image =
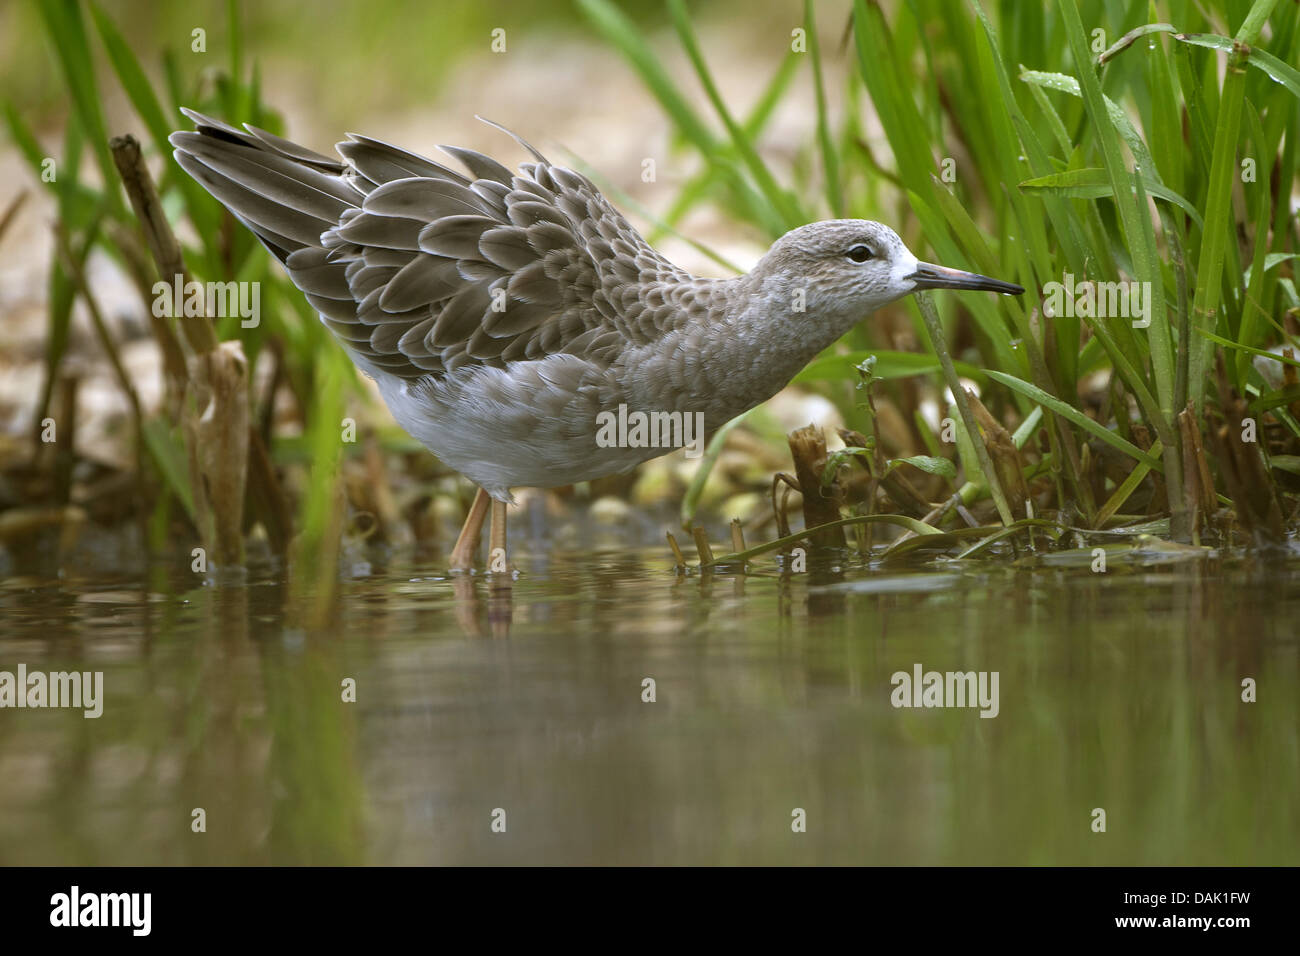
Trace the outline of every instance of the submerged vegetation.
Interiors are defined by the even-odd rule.
[[[749,550],[737,525],[731,553],[715,558],[697,534],[703,565],[729,565],[811,536],[821,543],[873,546],[872,527],[903,528],[889,550],[971,556],[1007,545],[1110,541],[1116,529],[1191,543],[1278,545],[1294,531],[1300,475],[1300,383],[1296,370],[1300,70],[1300,6],[1275,0],[1229,0],[1221,13],[1191,1],[1027,4],[926,0],[886,6],[857,0],[839,52],[856,62],[835,98],[813,2],[780,33],[788,51],[746,112],[724,101],[684,0],[669,0],[666,10],[694,76],[673,76],[648,38],[611,0],[576,0],[588,24],[626,59],[669,116],[680,148],[700,162],[649,238],[652,242],[704,203],[771,239],[814,218],[853,217],[887,221],[921,257],[1019,282],[1031,292],[1020,300],[953,294],[911,297],[859,326],[795,379],[837,403],[845,449],[828,451],[819,436],[790,436],[796,471],[771,486],[778,541]],[[398,435],[339,442],[358,375],[303,299],[246,230],[171,162],[168,140],[181,106],[284,133],[282,120],[264,104],[258,68],[246,58],[233,1],[225,69],[190,76],[166,53],[157,89],[128,41],[102,7],[68,0],[38,5],[71,104],[57,179],[47,182],[58,203],[57,257],[51,266],[45,376],[34,419],[70,422],[77,384],[64,365],[74,302],[84,301],[133,413],[128,436],[137,470],[123,495],[150,548],[165,549],[178,521],[190,527],[219,566],[241,563],[246,532],[259,525],[271,551],[289,555],[305,589],[330,591],[344,531],[380,536],[402,523],[420,529],[432,504],[427,492],[399,505],[385,491],[386,459],[420,449]],[[92,249],[109,253],[136,287],[165,368],[166,398],[156,415],[143,408],[101,318],[84,266]],[[154,283],[180,274],[201,282],[260,282],[262,321],[173,322],[154,314]],[[764,159],[769,123],[796,81],[814,84],[817,134],[798,148],[788,182]],[[94,62],[103,55],[145,130],[143,147],[106,129]],[[55,510],[70,503],[69,456],[34,437],[31,470]],[[7,131],[38,177],[51,157],[14,102],[3,103]],[[734,432],[717,433],[682,507],[689,524],[723,444]],[[791,535],[779,493],[801,492],[809,533]],[[301,428],[277,429],[277,408],[288,404]],[[686,83],[699,83],[711,113],[693,107]],[[348,482],[339,462],[346,454],[363,478]]]

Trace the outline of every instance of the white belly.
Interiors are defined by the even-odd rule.
[[[379,372],[374,376],[385,401],[398,423],[438,458],[500,500],[509,500],[511,487],[556,487],[627,471],[640,463],[669,452],[673,449],[598,444],[598,415],[625,401],[608,371],[574,355],[562,354],[531,362],[512,363],[509,371],[483,367],[461,369],[441,381],[408,381]]]

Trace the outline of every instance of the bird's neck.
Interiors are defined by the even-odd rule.
[[[645,366],[635,377],[646,385],[642,398],[658,407],[704,412],[709,431],[775,395],[822,350],[843,335],[861,316],[855,313],[839,314],[825,303],[806,301],[798,285],[777,277],[750,274],[732,279],[690,278],[666,296],[671,299],[686,295],[693,305],[676,330],[654,355],[645,357]]]

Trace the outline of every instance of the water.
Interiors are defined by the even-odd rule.
[[[372,554],[349,568],[327,634],[303,631],[283,580],[270,570],[218,588],[154,567],[143,576],[0,580],[0,670],[103,670],[103,717],[66,710],[0,710],[0,862],[7,864],[902,863],[1293,864],[1300,862],[1300,741],[1297,697],[1300,563],[1267,559],[1114,562],[1105,576],[1068,566],[1013,567],[1006,559],[956,570],[943,562],[778,575],[768,559],[751,575],[676,576],[663,552],[515,556],[524,573],[506,593],[481,578],[452,580],[408,556]],[[999,672],[999,715],[982,719],[976,709],[895,709],[892,673],[934,670]],[[1258,702],[1241,702],[1243,678],[1256,680]],[[1094,808],[1106,810],[1106,833],[1093,832]],[[192,832],[195,808],[204,810],[207,832]],[[343,701],[345,679],[355,679],[356,702]],[[796,808],[803,809],[807,832],[792,832]],[[655,702],[642,701],[646,678],[654,682]]]

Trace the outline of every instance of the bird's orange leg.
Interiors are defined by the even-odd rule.
[[[489,570],[506,571],[507,522],[507,503],[493,499],[491,503],[492,508],[489,551]]]
[[[472,569],[483,524],[488,512],[489,496],[483,489],[479,488],[450,557],[450,570],[455,571],[468,571]]]

